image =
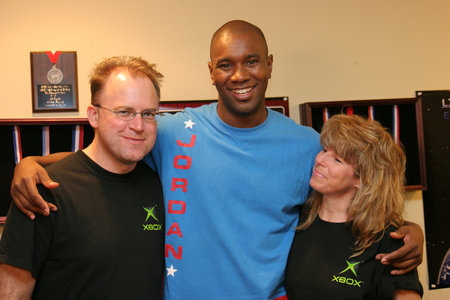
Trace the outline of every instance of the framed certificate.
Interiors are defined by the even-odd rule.
[[[78,95],[77,72],[77,59],[76,52],[72,51],[43,51],[41,52],[30,52],[31,75],[32,91],[32,101],[33,113],[46,112],[78,111]]]

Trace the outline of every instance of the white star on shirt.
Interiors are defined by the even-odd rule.
[[[169,267],[171,268],[166,268],[167,270],[167,277],[170,276],[175,277],[174,275],[177,270],[178,272],[178,270],[173,268],[173,264]]]
[[[193,125],[197,124],[191,121],[193,120],[191,120],[183,122],[186,124],[185,128],[189,128],[188,127],[192,129],[193,129]]]

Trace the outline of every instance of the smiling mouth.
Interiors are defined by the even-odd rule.
[[[140,143],[145,141],[145,139],[144,138],[128,137],[123,137],[130,142],[135,143]]]
[[[321,178],[325,178],[326,177],[315,169],[313,171],[313,175],[317,176]]]
[[[238,89],[230,89],[231,92],[238,95],[245,95],[250,93],[255,87],[254,85],[253,87]]]

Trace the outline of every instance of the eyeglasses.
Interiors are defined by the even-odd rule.
[[[118,119],[125,121],[130,121],[134,119],[137,114],[140,114],[142,118],[145,122],[154,122],[159,120],[160,116],[160,112],[155,109],[148,109],[141,112],[136,112],[135,110],[127,108],[120,108],[116,110],[114,110],[98,105],[93,105],[95,106],[106,110],[115,114]]]

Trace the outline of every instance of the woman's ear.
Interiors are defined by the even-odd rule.
[[[355,188],[360,189],[361,185],[362,185],[361,180],[361,178],[356,176],[355,175],[355,179],[354,186]]]

